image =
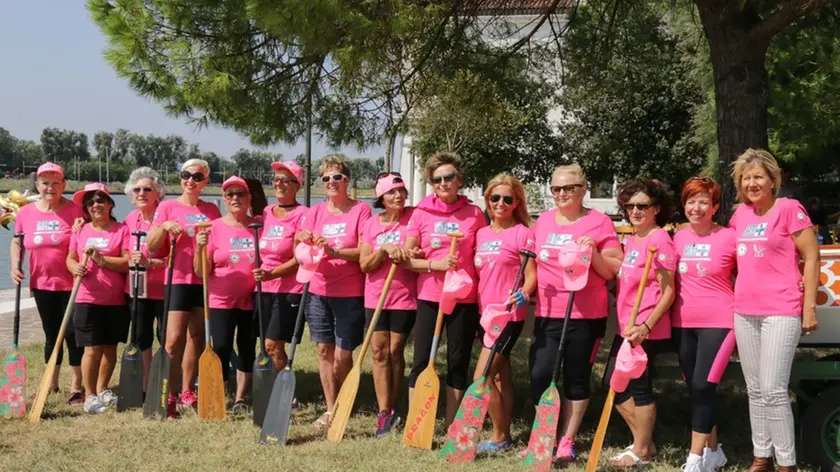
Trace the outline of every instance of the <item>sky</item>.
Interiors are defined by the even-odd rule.
[[[201,151],[212,151],[227,158],[241,148],[260,149],[232,130],[212,126],[198,130],[186,120],[168,116],[158,104],[136,94],[125,81],[119,78],[102,56],[108,41],[90,18],[83,0],[0,0],[0,125],[17,138],[39,141],[42,129],[46,127],[66,128],[86,133],[90,141],[98,130],[114,131],[122,127],[136,134],[165,136],[171,134],[181,135],[189,142],[198,142]],[[313,160],[331,152],[342,152],[352,157],[375,157],[384,154],[384,145],[360,151],[354,148],[331,150],[313,137]],[[304,140],[292,146],[283,144],[272,146],[267,150],[282,153],[287,160],[305,151]]]

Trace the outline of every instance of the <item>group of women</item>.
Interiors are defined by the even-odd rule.
[[[530,220],[522,184],[510,174],[498,174],[485,187],[486,214],[460,193],[466,172],[456,154],[441,153],[428,158],[424,174],[434,191],[414,207],[408,207],[406,186],[399,173],[383,173],[376,179],[374,209],[347,196],[350,169],[340,157],[326,157],[318,170],[327,200],[307,209],[295,201],[304,173],[294,162],[273,162],[275,203],[258,216],[249,213],[251,195],[244,180],[233,176],[222,184],[226,215],[198,197],[208,181],[208,164],[197,159],[186,162],[181,173],[182,195],[164,202],[160,177],[148,167],[134,170],[125,189],[137,208],[122,224],[111,218],[113,202],[104,184],[90,184],[66,202],[61,168],[49,162],[37,170],[39,201],[20,210],[16,229],[25,233],[24,247],[30,254],[30,284],[43,322],[49,356],[74,275],[84,275],[67,344],[74,373],[70,403],[84,402],[87,413],[100,413],[114,399],[108,388],[118,342],[125,342],[128,329],[126,297],[130,267],[146,266],[142,303],[138,312],[138,342],[148,362],[155,318],[160,319],[169,241],[176,241],[165,347],[173,360],[170,415],[197,402],[193,387],[204,339],[201,254],[208,254],[211,328],[215,349],[227,365],[235,342],[238,350],[235,408],[244,408],[256,342],[254,305],[261,302],[265,316],[266,346],[279,371],[286,365],[285,344],[291,341],[304,286],[296,281],[295,245],[303,243],[323,248],[325,255],[308,286],[309,298],[305,311],[311,338],[316,344],[326,411],[315,423],[324,427],[375,309],[392,263],[399,264],[372,336],[373,374],[378,407],[376,436],[384,436],[403,421],[395,411],[405,367],[404,348],[413,332],[414,353],[408,392],[428,362],[445,273],[462,268],[475,283],[446,318],[446,426],[451,423],[470,380],[480,377],[492,346],[483,346],[472,377],[469,371],[473,342],[481,338],[481,316],[489,304],[511,304],[516,307],[493,360],[489,414],[494,428],[489,439],[478,444],[479,453],[503,452],[512,446],[510,427],[514,399],[510,355],[524,324],[526,304],[537,299],[529,359],[531,393],[534,403],[550,383],[556,354],[564,329],[563,402],[555,454],[558,461],[575,460],[575,439],[591,397],[590,378],[610,310],[609,281],[614,280],[618,326],[604,377],[609,382],[622,337],[646,350],[650,362],[672,342],[676,345],[692,404],[690,451],[683,470],[703,472],[720,469],[727,460],[718,442],[715,388],[737,343],[747,387],[755,459],[749,471],[782,470],[796,470],[793,422],[787,386],[798,337],[816,330],[815,303],[818,280],[818,244],[806,211],[797,201],[777,197],[781,180],[778,164],[767,151],[749,149],[734,163],[733,172],[739,203],[728,228],[713,222],[720,205],[720,186],[706,176],[686,180],[680,198],[688,224],[672,236],[662,227],[674,217],[672,198],[662,183],[642,176],[623,183],[616,197],[622,214],[635,230],[622,244],[608,215],[582,206],[588,180],[578,165],[556,167],[549,185],[556,207]],[[646,371],[615,396],[616,407],[633,434],[633,443],[610,460],[615,467],[641,467],[658,454],[652,437],[657,413],[651,373]],[[592,247],[587,284],[575,296],[568,325],[563,321],[569,296],[558,255],[569,242]],[[526,262],[522,287],[511,290],[522,260],[521,248],[538,255]],[[628,326],[638,289],[647,273],[635,325]],[[649,246],[657,249],[649,274],[644,269]],[[131,232],[147,232],[137,252]],[[259,219],[263,225],[257,238],[248,225]],[[11,276],[16,283],[25,277],[14,263]],[[255,267],[254,246],[261,249],[262,265]],[[261,281],[263,297],[257,301],[254,288]],[[91,257],[86,267],[78,263],[86,252]],[[22,248],[12,242],[12,261]],[[450,254],[452,232],[460,234]],[[73,228],[80,215],[87,221]]]

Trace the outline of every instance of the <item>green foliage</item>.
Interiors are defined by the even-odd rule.
[[[68,162],[78,160],[88,160],[90,156],[88,139],[86,134],[70,130],[49,127],[43,129],[40,140],[45,159],[56,162]]]

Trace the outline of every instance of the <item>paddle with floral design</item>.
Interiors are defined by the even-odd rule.
[[[0,416],[14,416],[21,417],[25,415],[26,409],[25,396],[26,374],[26,364],[24,354],[18,350],[20,324],[20,304],[22,281],[16,285],[13,337],[13,342],[9,353],[3,365],[2,376],[0,380]],[[19,240],[19,262],[18,266],[22,271],[24,254],[23,245],[23,239],[24,233],[17,233],[13,236]]]
[[[450,425],[447,434],[447,440],[441,451],[441,456],[449,462],[457,463],[472,462],[476,454],[477,437],[482,429],[488,410],[490,398],[490,385],[487,380],[495,355],[504,346],[500,346],[500,340],[506,337],[500,334],[493,345],[481,377],[471,385],[465,393],[454,420]],[[523,249],[519,253],[523,256],[512,292],[518,290],[530,258],[537,257],[533,252]],[[514,307],[507,305],[506,311],[510,311]]]

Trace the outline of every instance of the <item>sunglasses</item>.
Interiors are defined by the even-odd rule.
[[[449,174],[447,174],[443,176],[432,177],[430,181],[434,184],[439,184],[443,181],[450,182],[454,180],[457,176],[457,174],[453,173]]]
[[[640,211],[645,211],[649,209],[654,206],[652,203],[628,203],[623,205],[624,209],[628,212],[632,212],[634,208]]]
[[[297,179],[286,177],[278,177],[274,179],[274,184],[287,184],[298,183]]]
[[[110,199],[106,196],[98,193],[91,196],[84,201],[85,206],[91,206],[95,204],[101,204],[110,203]]]
[[[237,191],[228,191],[224,193],[224,197],[228,200],[230,200],[236,197],[241,199],[245,197],[249,196],[249,192],[244,190],[241,190]]]
[[[131,190],[134,194],[138,194],[142,192],[145,193],[150,193],[154,190],[150,187],[135,187]]]
[[[180,178],[185,181],[188,181],[191,177],[193,181],[197,183],[202,181],[206,178],[202,173],[198,172],[194,173],[191,173],[187,171],[181,171]]]
[[[512,205],[514,202],[514,197],[509,195],[505,195],[503,196],[499,194],[492,194],[489,199],[491,203],[497,203],[501,200],[503,200],[506,205]]]
[[[555,195],[560,194],[561,192],[568,193],[572,193],[577,189],[583,187],[583,184],[570,184],[572,185],[558,186],[551,186],[550,189],[551,193]]]
[[[323,183],[327,183],[331,180],[336,181],[341,181],[345,179],[347,177],[343,174],[339,173],[337,174],[327,175],[321,176],[321,180]]]
[[[705,184],[713,184],[714,182],[712,178],[699,176],[694,176],[689,179],[689,181],[699,181]]]
[[[378,174],[377,175],[375,180],[377,181],[386,176],[393,176],[401,179],[401,174],[398,172],[382,172]]]

